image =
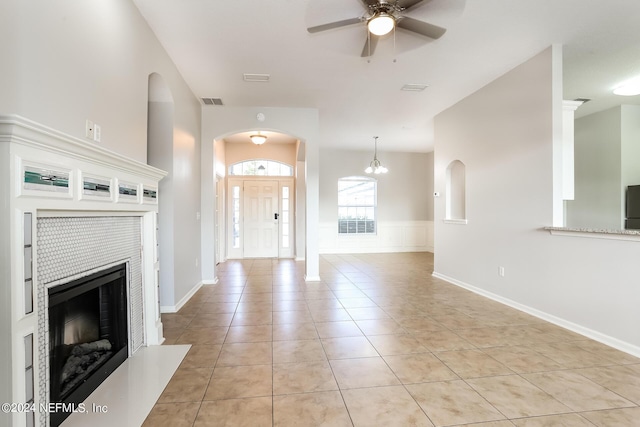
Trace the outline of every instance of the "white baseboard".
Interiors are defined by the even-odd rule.
[[[216,277],[212,280],[204,280],[203,279],[202,284],[206,286],[207,285],[214,285],[218,283],[219,279]]]
[[[321,281],[321,279],[319,275],[317,276],[309,276],[305,275],[304,278],[305,282],[317,282]]]
[[[640,347],[599,332],[539,310],[498,295],[434,271],[432,275],[435,277],[485,297],[531,315],[584,336],[629,354],[636,357],[640,357]]]
[[[200,281],[174,306],[160,306],[160,313],[175,313],[179,311],[189,300],[203,285],[203,281]]]

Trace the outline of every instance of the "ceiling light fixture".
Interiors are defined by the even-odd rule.
[[[628,96],[633,96],[640,95],[640,76],[630,80],[619,86],[613,90],[613,93],[617,95]]]
[[[378,137],[374,135],[374,157],[369,166],[365,169],[365,173],[384,174],[388,172],[388,170],[386,167],[382,166],[381,162],[377,158],[377,143]]]
[[[428,86],[429,85],[423,84],[406,84],[401,87],[402,92],[403,91],[412,91],[417,92],[425,90]]]
[[[269,82],[270,78],[270,74],[245,73],[244,72],[243,77],[244,81],[249,82]]]
[[[249,137],[253,143],[257,145],[261,145],[265,143],[267,138],[267,136],[259,134],[254,134]]]
[[[394,29],[395,25],[395,18],[391,15],[383,11],[377,13],[371,18],[370,18],[367,24],[368,30],[373,34],[379,36],[386,35]]]

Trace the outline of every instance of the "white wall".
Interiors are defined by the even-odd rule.
[[[305,217],[305,248],[306,276],[308,280],[319,280],[318,225],[318,191],[319,157],[318,152],[320,143],[319,136],[319,110],[304,108],[278,108],[208,107],[202,109],[202,138],[201,157],[202,179],[201,193],[202,201],[202,257],[208,259],[214,259],[214,214],[213,205],[215,198],[215,189],[213,185],[213,165],[216,160],[214,156],[213,141],[235,133],[251,130],[275,131],[291,135],[303,141],[305,147],[304,170],[297,172],[305,175],[306,202]],[[215,281],[215,265],[203,269],[204,281]],[[257,120],[257,113],[264,113],[267,119],[263,122]],[[229,159],[229,153],[225,151],[227,163],[232,163]]]
[[[364,170],[373,159],[373,151],[365,151],[320,149],[320,247],[321,253],[349,253],[427,251],[433,251],[433,153],[378,152],[378,158],[389,171],[386,175],[370,175],[377,179],[378,204],[377,209],[377,232],[376,236],[338,235],[337,230],[338,202],[337,187],[338,179],[349,176],[367,176]]]
[[[624,217],[626,206],[625,200],[626,194],[626,187],[630,185],[640,185],[640,106],[636,105],[622,105],[622,147],[621,151],[622,171],[621,183],[622,185],[623,207],[622,212]]]
[[[295,252],[295,256],[296,260],[304,260],[305,255],[306,229],[306,187],[304,169],[305,169],[305,165],[304,161],[297,161],[296,178],[296,198],[295,203],[296,207],[295,236],[296,245]]]
[[[548,49],[438,115],[435,120],[435,191],[444,192],[445,167],[454,159],[460,159],[467,167],[467,225],[444,224],[444,198],[435,199],[435,275],[501,301],[505,302],[640,356],[640,311],[638,307],[640,296],[636,264],[640,256],[639,242],[553,236],[540,228],[551,225],[553,216],[552,152],[555,127],[553,111],[562,108],[561,92],[550,88],[561,84],[552,50]],[[505,267],[505,277],[498,277],[498,266]]]
[[[162,304],[178,309],[186,302],[202,283],[200,243],[201,235],[200,212],[201,203],[200,198],[201,191],[200,170],[200,132],[185,132],[177,126],[174,131],[173,160],[174,164],[172,179],[174,196],[174,220],[173,224],[174,244],[174,253],[173,262],[175,271],[174,276],[174,300]],[[193,129],[199,129],[199,103],[195,103],[192,113],[193,123]]]
[[[193,97],[173,64],[131,1],[127,0],[96,0],[89,2],[78,2],[73,0],[39,1],[3,0],[0,14],[3,20],[0,53],[2,60],[2,78],[0,82],[0,112],[17,114],[82,139],[85,134],[85,120],[89,119],[100,125],[102,130],[102,146],[137,160],[146,162],[147,78],[153,71],[161,74],[177,98],[181,98],[180,93]]]
[[[621,205],[621,200],[623,192],[621,185],[621,107],[616,107],[608,110],[588,115],[575,120],[574,124],[575,176],[575,199],[566,202],[566,223],[567,227],[603,229],[621,229],[623,212]]]
[[[277,144],[268,142],[263,145],[256,145],[250,142],[245,143],[226,143],[225,152],[227,168],[237,162],[249,159],[266,159],[275,160],[292,166],[295,171],[296,163],[296,143],[289,143]]]
[[[606,229],[624,229],[625,207],[625,192],[627,185],[640,185],[640,106],[623,105],[579,118],[575,122],[575,200],[567,202],[567,226],[579,228]]]
[[[168,178],[175,190],[174,209],[175,256],[172,260],[175,270],[173,296],[166,304],[175,305],[200,281],[199,268],[195,268],[195,258],[199,256],[199,225],[195,217],[200,205],[199,149],[200,139],[200,105],[131,0],[97,0],[82,2],[72,0],[38,1],[3,0],[0,10],[0,56],[2,64],[0,83],[0,112],[20,115],[76,137],[84,138],[86,118],[101,126],[101,146],[142,162],[147,162],[148,77],[157,72],[166,83],[174,99],[173,136],[173,175]]]
[[[175,252],[174,229],[175,215],[174,208],[175,204],[173,180],[173,125],[174,109],[173,102],[149,102],[148,107],[149,122],[148,135],[149,144],[147,158],[150,165],[157,167],[169,173],[159,184],[158,243],[159,247],[158,260],[161,267],[159,273],[160,302],[161,306],[173,306],[175,299],[175,277],[174,260]]]

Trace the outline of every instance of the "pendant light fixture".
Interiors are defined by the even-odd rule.
[[[365,173],[384,174],[388,172],[388,170],[386,167],[382,166],[381,162],[377,158],[377,144],[378,136],[374,136],[374,157],[369,166],[365,169]]]

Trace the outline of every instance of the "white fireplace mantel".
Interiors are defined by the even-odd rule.
[[[141,225],[141,240],[140,244],[142,277],[143,345],[160,345],[163,339],[158,293],[157,231],[158,184],[166,172],[125,157],[96,145],[93,141],[78,139],[16,115],[0,115],[0,343],[0,402],[23,404],[31,397],[38,406],[47,394],[37,379],[47,375],[37,361],[39,351],[47,341],[42,323],[43,306],[36,296],[39,289],[51,285],[37,282],[38,253],[37,218],[64,217],[138,217]],[[29,414],[22,413],[0,414],[0,424],[5,425],[3,420],[16,427],[27,425]],[[47,427],[48,416],[36,412],[30,421],[39,426]]]

